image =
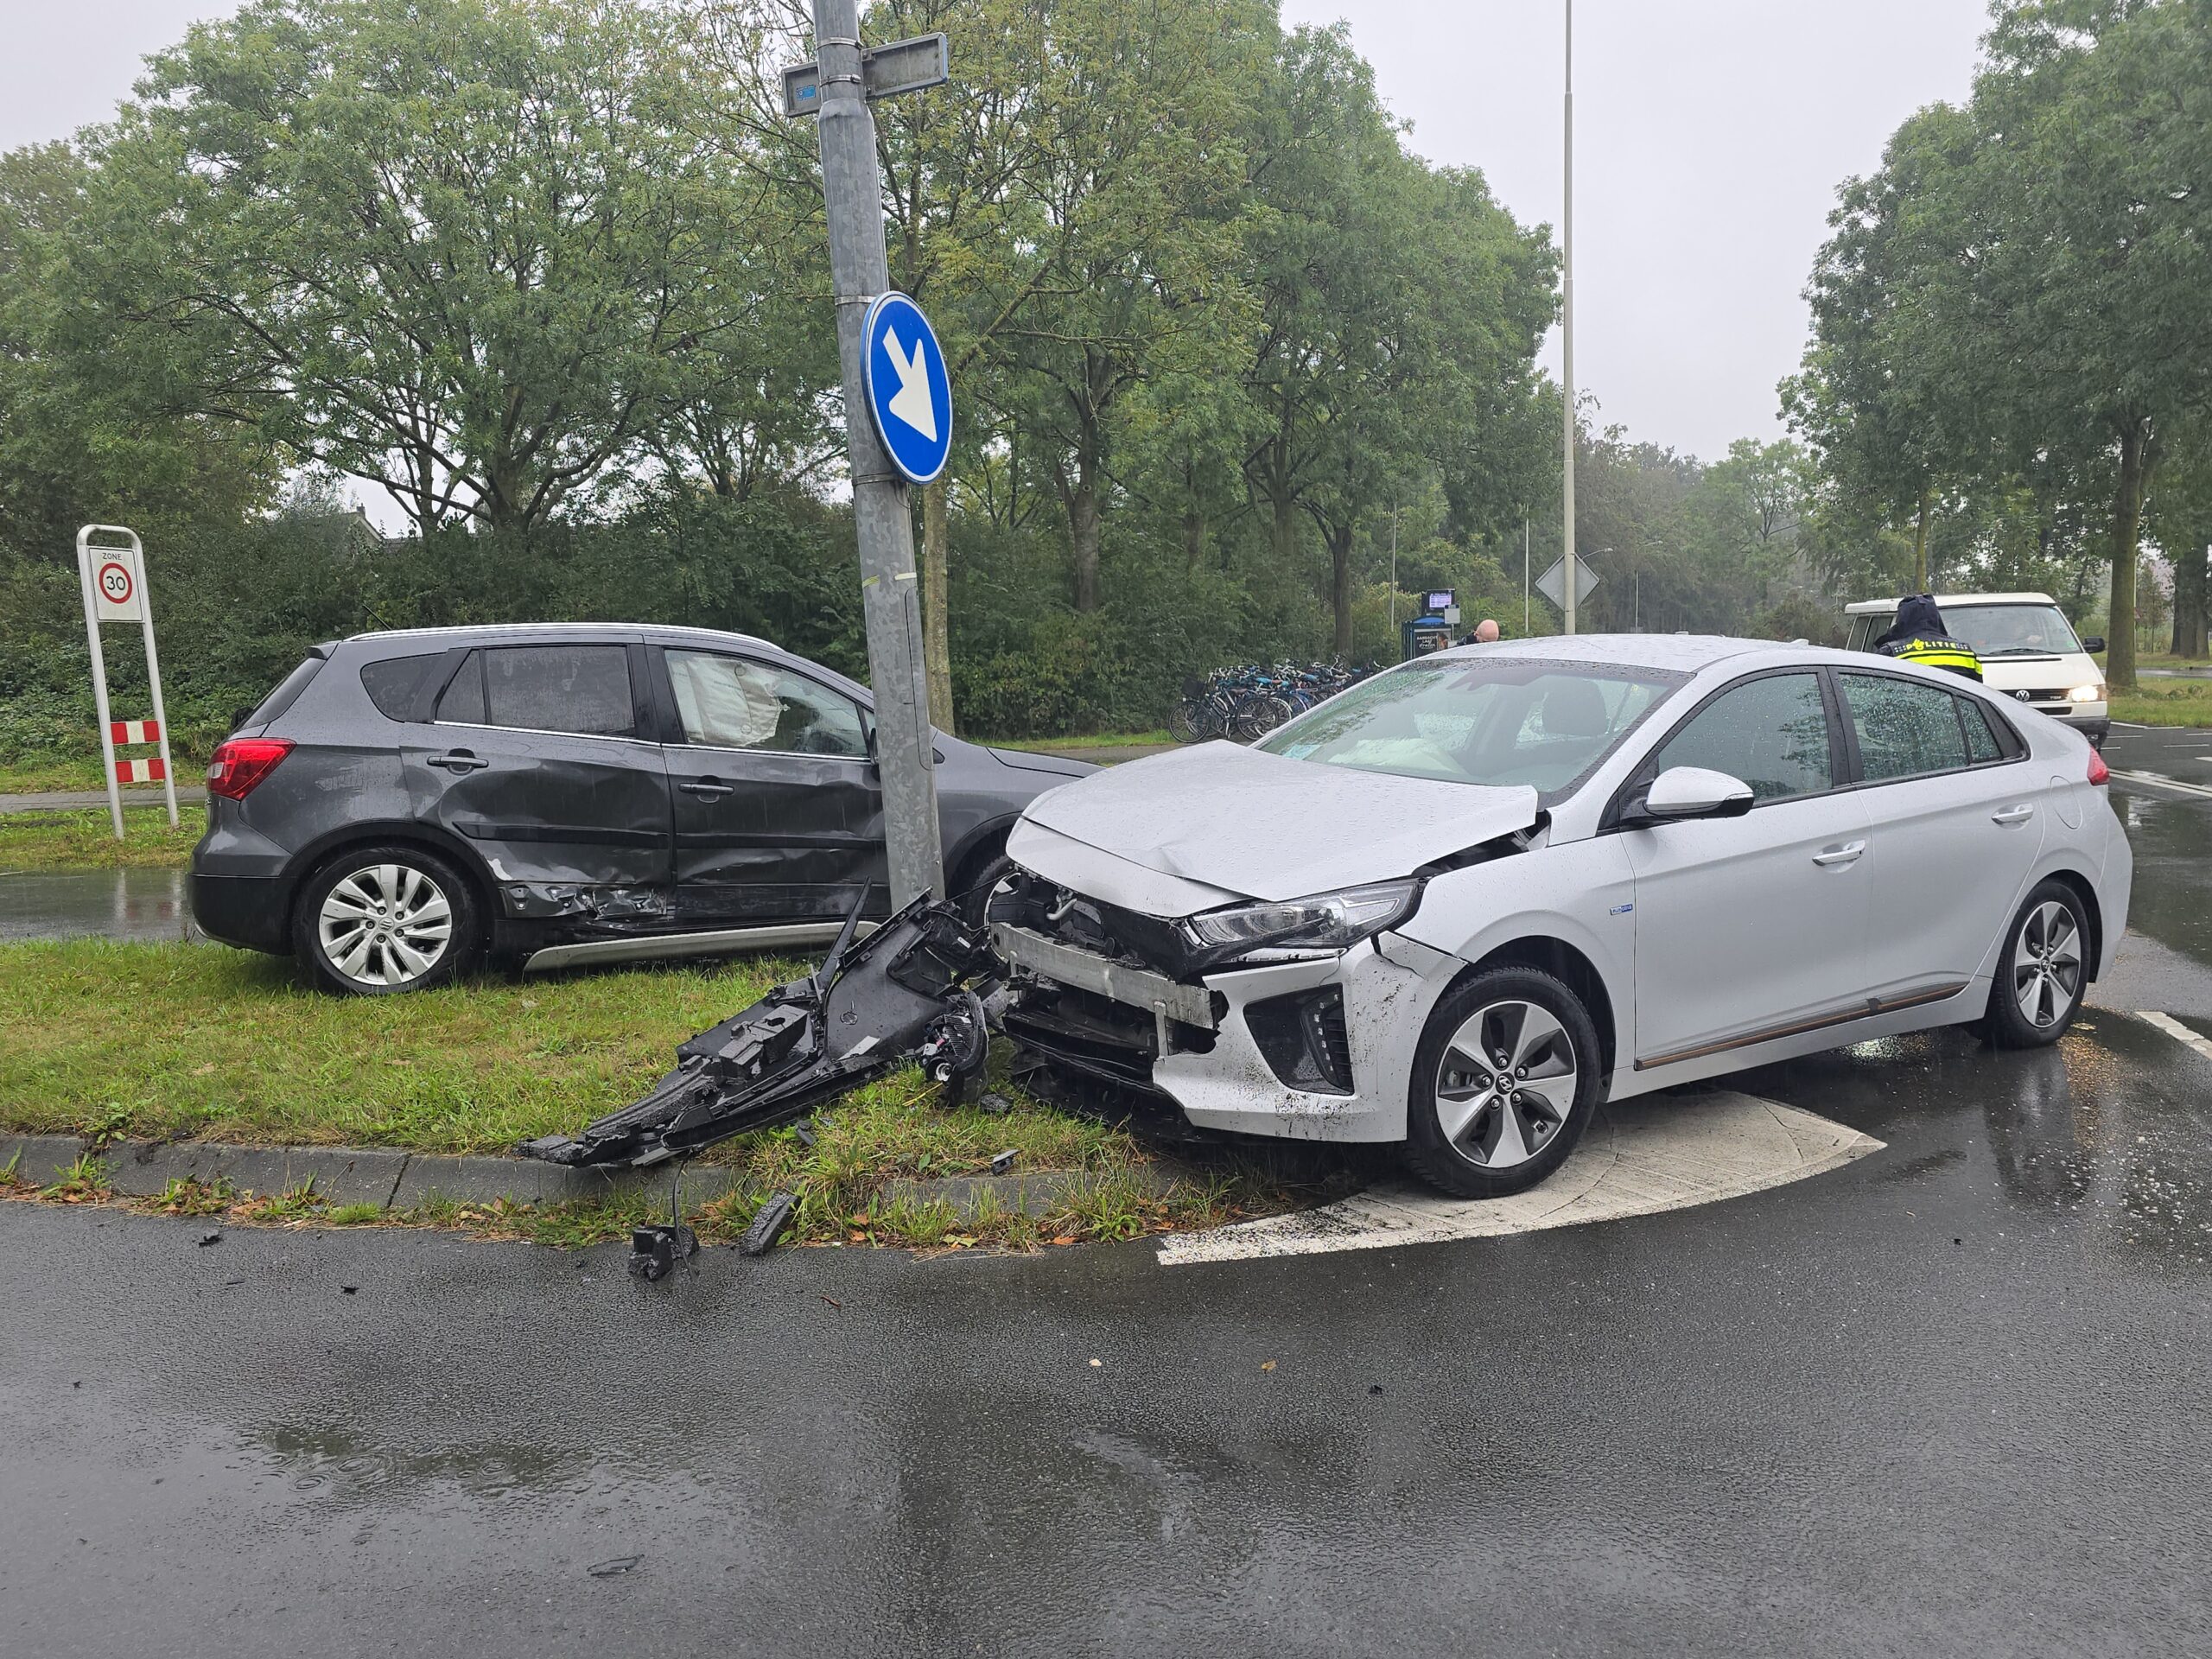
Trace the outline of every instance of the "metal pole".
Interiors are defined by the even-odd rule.
[[[168,823],[173,830],[179,823],[169,726],[166,715],[151,614],[150,593],[143,548],[134,533],[133,541],[143,643],[147,662],[153,718],[156,724]]]
[[[945,890],[908,487],[886,456],[869,416],[862,378],[862,320],[874,297],[890,288],[874,119],[863,87],[857,0],[815,0],[813,10],[820,86],[817,124],[837,324],[871,682],[875,698],[877,752],[893,907],[927,893],[943,897]]]
[[[90,537],[95,526],[87,526],[79,531],[77,540],[82,601],[84,607],[103,760],[103,768],[115,840],[121,841],[124,836],[120,794],[116,772],[104,658],[92,585]]]
[[[1573,199],[1573,0],[1566,0],[1566,58],[1564,122],[1562,373],[1565,394],[1563,483],[1563,589],[1564,631],[1568,636],[1577,633],[1577,570],[1575,524],[1575,455],[1577,434],[1573,343],[1574,316]]]
[[[1392,638],[1395,639],[1396,632],[1395,613],[1397,591],[1398,515],[1396,505],[1394,501],[1391,514],[1391,553],[1390,573],[1389,622]]]
[[[1524,514],[1523,528],[1524,563],[1523,599],[1524,604],[1523,638],[1529,637],[1531,631],[1530,590],[1531,548],[1529,518]]]

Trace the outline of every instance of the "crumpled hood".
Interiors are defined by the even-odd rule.
[[[1234,895],[1278,901],[1406,875],[1422,865],[1534,825],[1539,811],[1537,792],[1529,787],[1484,787],[1388,775],[1292,760],[1217,742],[1113,767],[1052,791],[1031,804],[1022,819],[1147,870]],[[1138,910],[1147,906],[1039,868],[1036,872],[1094,897]],[[1020,829],[1009,854],[1022,862]]]

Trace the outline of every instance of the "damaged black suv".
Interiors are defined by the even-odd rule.
[[[188,893],[196,920],[213,939],[298,958],[323,988],[346,993],[392,993],[440,983],[486,957],[536,967],[823,945],[857,902],[865,918],[889,912],[872,699],[864,687],[758,639],[696,628],[582,624],[502,626],[372,633],[315,647],[215,752],[208,771],[209,825],[191,861]],[[1006,834],[1032,798],[1092,768],[1075,761],[983,747],[939,734],[935,750],[949,891],[975,911],[999,878]]]

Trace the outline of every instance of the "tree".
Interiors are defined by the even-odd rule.
[[[171,365],[162,391],[181,410],[253,423],[291,454],[385,486],[424,533],[461,519],[498,529],[528,527],[582,496],[680,392],[687,357],[742,328],[758,296],[728,282],[727,226],[744,222],[749,202],[683,118],[695,87],[670,17],[641,0],[257,0],[232,19],[194,27],[182,45],[156,58],[141,94],[104,141],[89,219],[99,253],[84,333],[87,346],[110,335]]]
[[[1258,437],[1244,460],[1245,474],[1268,510],[1276,570],[1294,569],[1296,520],[1301,512],[1319,531],[1326,556],[1335,651],[1351,652],[1354,545],[1363,520],[1428,464],[1474,461],[1484,416],[1524,408],[1537,346],[1554,314],[1549,251],[1496,205],[1478,173],[1432,170],[1406,154],[1375,92],[1371,73],[1338,28],[1300,30],[1285,41],[1254,165],[1263,212],[1255,225],[1255,262],[1263,325],[1248,378],[1258,412]]]

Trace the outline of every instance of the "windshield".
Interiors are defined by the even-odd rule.
[[[1369,680],[1284,727],[1256,747],[1287,758],[1360,770],[1480,785],[1533,787],[1548,800],[1567,793],[1600,763],[1686,676],[1644,668],[1491,657],[1410,664]]]
[[[1971,645],[1983,658],[2012,655],[2071,654],[2082,650],[2073,629],[2056,605],[2036,603],[1957,606],[1944,611],[1946,623],[1956,636]]]

